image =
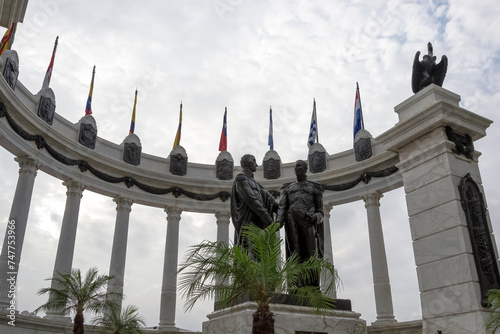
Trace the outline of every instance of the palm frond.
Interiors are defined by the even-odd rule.
[[[298,287],[300,279],[310,279],[319,272],[324,272],[331,276],[331,284],[326,288],[327,293],[336,287],[338,276],[334,266],[325,259],[314,257],[300,264],[296,256],[292,255],[285,261],[281,252],[282,240],[275,234],[279,229],[279,223],[275,223],[264,229],[251,225],[244,228],[242,232],[252,245],[252,249],[255,259],[246,250],[239,246],[230,246],[223,242],[215,242],[205,241],[197,245],[190,247],[183,262],[179,268],[179,288],[182,294],[186,298],[185,309],[190,311],[199,300],[215,297],[221,307],[229,306],[236,302],[243,296],[248,296],[259,304],[265,305],[270,303],[272,296],[276,293],[282,293],[293,292],[301,304],[314,307],[319,313],[332,308],[332,300],[324,296],[317,287]]]
[[[500,327],[500,289],[492,289],[488,291],[488,301],[490,309],[490,316],[488,320],[487,318],[486,325],[486,331],[489,333],[495,333]]]

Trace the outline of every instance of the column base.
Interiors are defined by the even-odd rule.
[[[315,308],[301,306],[280,304],[271,304],[271,311],[273,312],[275,320],[275,329],[276,333],[318,332],[325,332],[339,334],[346,334],[350,333],[361,334],[367,334],[366,321],[360,318],[360,314],[352,311],[338,310],[332,310],[328,316],[323,317],[315,313]],[[256,311],[257,306],[255,302],[246,302],[233,307],[216,311],[208,315],[209,321],[203,322],[202,327],[202,334],[208,334],[233,333],[252,333],[252,328],[253,318],[252,314]]]
[[[393,323],[397,323],[397,320],[393,317],[389,317],[387,318],[382,318],[378,319],[375,321],[370,324],[372,325],[384,324]]]
[[[175,327],[175,325],[167,324],[162,324],[160,323],[157,330],[159,331],[174,332],[179,332],[179,328]]]

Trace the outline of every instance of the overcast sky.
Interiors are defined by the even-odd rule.
[[[306,143],[314,98],[317,104],[319,139],[330,155],[352,148],[353,111],[356,81],[360,87],[365,127],[375,138],[399,121],[392,108],[413,95],[410,82],[413,58],[416,51],[427,52],[427,42],[432,42],[438,60],[444,53],[449,59],[449,68],[443,87],[461,96],[460,106],[494,121],[486,136],[473,145],[483,154],[479,159],[487,203],[494,230],[500,230],[500,182],[498,178],[498,161],[500,86],[500,7],[496,1],[283,1],[256,0],[158,1],[30,0],[24,21],[19,27],[13,47],[20,57],[20,80],[34,95],[40,90],[56,36],[59,42],[51,84],[56,96],[56,112],[75,124],[84,114],[92,70],[96,66],[92,108],[100,136],[119,145],[128,133],[135,89],[139,89],[135,133],[141,138],[143,153],[167,157],[172,148],[178,121],[179,103],[183,101],[183,126],[181,145],[186,149],[190,162],[213,164],[217,156],[224,106],[228,108],[228,150],[236,161],[245,153],[254,154],[260,163],[267,150],[269,105],[273,107],[274,147],[285,163],[308,157]],[[39,171],[36,179],[20,267],[18,301],[19,310],[32,311],[47,300],[36,295],[37,290],[50,284],[45,279],[52,274],[66,197],[63,182]],[[134,204],[131,211],[123,305],[136,304],[150,327],[158,324],[167,216],[162,210]],[[344,283],[338,298],[351,299],[353,307],[369,324],[376,319],[365,209],[362,201],[332,209],[331,226],[335,264]],[[401,321],[421,318],[420,303],[410,232],[403,189],[384,194],[380,202],[396,320]],[[102,273],[108,273],[115,219],[115,205],[111,199],[85,190],[82,198],[73,266],[84,271],[96,265]],[[181,259],[187,246],[216,237],[215,216],[183,212],[180,233]],[[0,147],[2,178],[0,182],[0,236],[4,234],[16,185],[18,167],[11,154]],[[177,327],[199,330],[212,308],[212,300],[198,305],[189,313],[184,313],[182,300],[178,296]]]

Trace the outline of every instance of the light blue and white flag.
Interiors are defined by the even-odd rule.
[[[318,129],[316,111],[316,104],[314,99],[313,102],[313,109],[312,116],[311,120],[310,131],[307,144],[309,148],[316,142],[318,142]]]

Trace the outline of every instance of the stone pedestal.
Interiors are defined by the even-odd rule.
[[[316,314],[314,308],[293,305],[271,304],[271,310],[274,314],[275,320],[275,334],[317,333],[326,334],[363,334],[367,333],[365,320],[361,319],[359,313],[348,311],[334,310],[326,316]],[[209,321],[203,322],[202,333],[206,334],[235,333],[242,334],[250,334],[252,330],[253,313],[256,311],[257,305],[253,302],[246,302],[233,307],[214,312],[208,315]]]
[[[387,149],[399,153],[400,162],[397,166],[402,175],[413,242],[414,253],[421,296],[423,323],[423,333],[484,333],[484,322],[489,316],[488,309],[481,305],[483,299],[478,278],[478,265],[474,259],[476,252],[471,245],[471,240],[459,190],[459,185],[464,177],[470,174],[480,187],[481,181],[478,164],[479,152],[474,151],[472,142],[484,136],[491,121],[459,107],[460,96],[432,84],[394,108],[399,117],[399,121],[394,128],[378,137]],[[490,256],[496,263],[498,256],[497,249],[492,249]],[[486,223],[491,226],[485,211]],[[490,233],[483,238],[493,238]]]

